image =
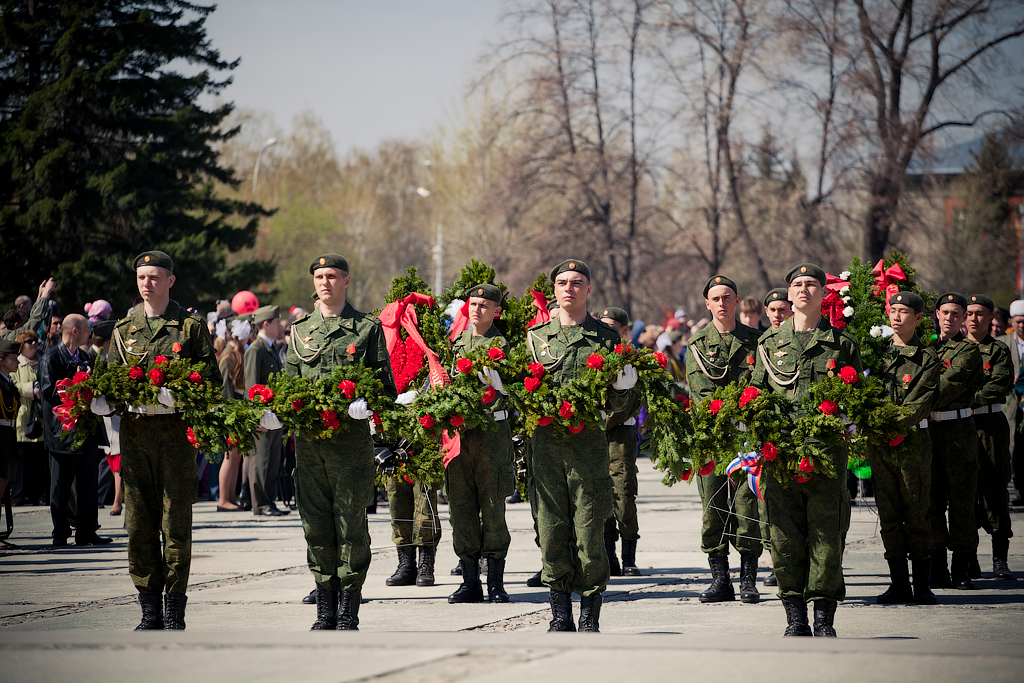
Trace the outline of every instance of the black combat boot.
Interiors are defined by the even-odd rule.
[[[885,605],[915,603],[914,591],[911,585],[910,580],[907,561],[903,559],[887,559],[890,572],[891,583],[888,589],[876,598],[876,603]]]
[[[139,593],[138,599],[142,612],[142,620],[135,629],[136,631],[145,630],[163,630],[164,627],[163,620],[162,600],[160,594],[153,594]]]
[[[317,618],[310,630],[334,630],[337,626],[338,600],[338,591],[322,589],[317,588],[315,592],[317,612]]]
[[[1004,580],[1013,580],[1014,578],[1008,567],[1008,557],[1009,539],[1005,537],[994,537],[992,539],[993,573],[993,578]]]
[[[336,623],[336,630],[349,630],[358,631],[359,618],[358,617],[359,608],[361,601],[361,592],[357,590],[346,590],[340,592],[339,606]]]
[[[931,575],[931,580],[930,584],[931,588],[953,588],[950,573],[947,564],[947,556],[945,548],[933,551],[930,565]]]
[[[394,574],[386,580],[386,585],[391,586],[404,586],[413,585],[416,581],[417,574],[416,563],[416,551],[414,547],[408,546],[399,546],[397,550],[399,561],[398,566]]]
[[[461,576],[462,574],[462,568],[460,563],[450,570],[450,575],[457,576]]]
[[[599,623],[601,607],[603,600],[603,593],[597,592],[588,597],[581,597],[581,609],[578,628],[579,632],[599,632]]]
[[[811,636],[812,634],[808,621],[806,604],[802,598],[796,597],[783,597],[781,601],[786,613],[787,621],[787,627],[784,632],[784,636]]]
[[[487,558],[487,592],[490,603],[508,603],[510,600],[509,596],[503,585],[504,577],[505,559]]]
[[[760,594],[756,587],[756,579],[758,564],[758,558],[753,555],[741,555],[741,563],[739,583],[740,587],[740,596],[741,602],[748,604],[755,604],[759,602],[760,598]]]
[[[973,580],[977,580],[981,578],[981,569],[979,560],[976,552],[969,555],[967,570],[968,577]]]
[[[536,574],[527,579],[526,584],[528,587],[532,587],[536,588],[544,586],[541,576],[541,571],[539,570]]]
[[[187,596],[183,593],[173,593],[169,592],[164,594],[164,613],[163,618],[164,626],[164,630],[185,630],[186,626],[184,619]]]
[[[774,587],[778,585],[778,582],[776,577],[774,568],[772,568],[762,583],[765,586],[770,587]]]
[[[435,580],[434,576],[435,548],[433,545],[419,546],[419,559],[415,582],[417,586],[424,587],[434,585]]]
[[[484,601],[484,597],[479,574],[479,564],[474,560],[460,560],[460,564],[462,568],[462,584],[454,593],[449,596],[448,600],[450,604],[465,603],[479,603]]]
[[[606,536],[604,537],[606,552],[608,557],[610,568],[610,576],[622,576],[622,570],[616,552],[616,537]]]
[[[572,597],[570,593],[561,592],[552,590],[549,594],[549,602],[552,612],[552,618],[549,624],[548,632],[565,631],[575,632],[576,630],[572,615]]]
[[[952,587],[961,590],[973,590],[975,587],[968,574],[971,554],[962,552],[953,552],[952,556],[950,572]]]
[[[700,594],[699,602],[704,603],[735,601],[735,592],[730,580],[728,556],[708,556],[709,565],[712,571],[712,582],[708,589]]]
[[[637,539],[628,539],[622,538],[622,572],[624,576],[642,576],[641,570],[637,567],[635,557],[636,553]]]
[[[838,637],[834,628],[834,620],[836,609],[838,604],[836,601],[827,599],[819,599],[813,603],[814,609],[813,635],[816,637]]]
[[[913,583],[913,587],[914,601],[920,605],[937,605],[938,601],[931,589],[930,583],[931,577],[931,562],[929,559],[912,561]]]

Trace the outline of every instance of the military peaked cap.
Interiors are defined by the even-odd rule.
[[[12,340],[6,339],[0,339],[0,354],[20,353],[20,344]]]
[[[968,303],[965,296],[956,292],[947,292],[940,295],[935,302],[935,309],[938,310],[942,305],[951,303],[959,305],[966,311]]]
[[[278,306],[274,305],[269,305],[258,308],[253,314],[253,321],[257,326],[262,324],[264,322],[273,320],[280,317],[280,310]]]
[[[785,279],[788,285],[797,277],[806,276],[815,277],[823,286],[827,283],[825,271],[815,264],[809,263],[801,263],[791,269],[786,275]]]
[[[738,295],[738,290],[734,281],[727,277],[719,274],[716,274],[708,280],[703,289],[703,297],[707,298],[709,290],[713,287],[721,285],[728,286]]]
[[[889,299],[889,305],[898,304],[909,307],[919,313],[924,311],[924,301],[922,297],[911,291],[899,291]]]
[[[775,301],[784,301],[788,303],[788,289],[784,288],[774,288],[766,294],[763,300],[763,304],[766,308],[771,303]]]
[[[463,297],[467,299],[474,297],[483,298],[501,304],[503,296],[500,289],[495,285],[488,283],[481,283],[466,290]]]
[[[333,253],[327,253],[321,255],[310,264],[308,272],[312,275],[319,268],[335,268],[343,271],[349,273],[349,266],[346,259],[341,255]]]
[[[969,304],[974,305],[980,305],[985,307],[992,313],[995,309],[995,305],[993,301],[990,297],[983,295],[972,295],[970,298]]]
[[[92,329],[93,335],[105,339],[111,338],[117,322],[116,320],[103,320],[105,321],[100,321],[93,324]]]
[[[134,262],[133,269],[137,269],[144,266],[155,266],[163,268],[173,272],[173,262],[170,256],[162,251],[155,250],[143,252],[137,256]]]
[[[575,272],[585,276],[589,281],[591,278],[591,272],[589,268],[583,261],[576,259],[567,259],[559,264],[551,271],[550,276],[551,281],[554,282],[557,276],[563,272]]]
[[[617,307],[608,307],[603,309],[599,317],[611,319],[623,326],[629,326],[629,319],[628,315],[624,309]]]

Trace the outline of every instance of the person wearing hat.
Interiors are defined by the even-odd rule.
[[[366,509],[375,499],[375,470],[369,421],[373,415],[362,396],[350,403],[348,430],[338,430],[330,439],[310,440],[297,433],[295,480],[297,499],[307,546],[308,565],[316,583],[317,618],[311,629],[358,630],[361,591],[371,559]],[[384,394],[395,400],[397,394],[381,323],[376,317],[357,311],[346,299],[350,278],[348,262],[338,254],[328,253],[315,258],[308,268],[320,303],[313,312],[293,321],[285,368],[289,376],[313,379],[330,377],[336,368],[360,361],[373,370],[382,384]]]
[[[932,587],[941,588],[974,589],[969,574],[969,564],[976,553],[979,541],[975,511],[978,477],[978,437],[971,407],[976,393],[986,382],[979,345],[968,341],[960,331],[966,317],[968,302],[964,295],[954,292],[945,292],[936,299],[935,308],[940,340],[935,348],[942,366],[938,392],[929,420],[929,430],[933,448],[930,517],[933,544],[932,565]],[[947,566],[947,549],[953,552],[951,565]]]
[[[699,597],[701,603],[711,603],[735,600],[735,591],[730,579],[728,554],[730,542],[740,555],[740,596],[742,603],[759,603],[760,596],[756,586],[757,562],[764,549],[760,537],[758,499],[756,493],[750,490],[745,472],[735,472],[730,483],[727,475],[715,473],[697,477],[697,484],[704,511],[701,534],[701,550],[707,554],[713,582]],[[712,315],[712,322],[693,335],[688,342],[687,380],[690,398],[698,403],[718,389],[731,383],[749,381],[755,362],[755,353],[761,332],[738,321],[735,314],[739,300],[735,282],[724,275],[717,274],[708,279],[703,289],[706,307]]]
[[[16,425],[21,399],[20,394],[12,378],[13,373],[18,369],[20,344],[11,339],[0,339],[0,500],[4,497],[8,484],[15,478],[17,469],[17,450]],[[20,547],[0,538],[0,550],[16,550]]]
[[[810,636],[812,632],[808,624],[806,602],[814,602],[814,636],[835,637],[834,618],[838,602],[845,598],[845,585],[842,570],[843,537],[849,522],[850,504],[844,476],[832,478],[814,473],[804,484],[794,481],[783,485],[769,477],[761,481],[771,536],[771,552],[781,600],[787,616],[786,636]],[[834,328],[821,313],[821,302],[825,294],[826,274],[818,265],[802,262],[786,274],[787,296],[794,309],[793,317],[761,336],[756,352],[756,364],[750,384],[764,391],[781,394],[798,406],[814,384],[846,367],[851,367],[859,373],[863,371],[858,343],[850,333]],[[832,454],[836,473],[846,472],[847,454],[844,447]]]
[[[281,516],[289,514],[290,510],[280,510],[274,503],[277,496],[278,473],[280,469],[283,449],[283,428],[275,428],[260,433],[256,441],[256,450],[248,465],[253,514],[259,516]],[[280,307],[271,305],[259,308],[252,314],[257,336],[245,351],[243,359],[246,392],[256,384],[266,385],[274,374],[280,373],[284,368],[276,347],[276,340],[281,330]]]
[[[1024,421],[1024,413],[1021,409],[1020,399],[1024,393],[1024,384],[1015,385],[1014,392],[1008,398],[1004,407],[1004,412],[1015,427],[1010,434],[1014,485],[1017,495],[1011,504],[1015,506],[1024,505],[1024,439],[1015,438]],[[1014,377],[1020,380],[1024,365],[1021,361],[1024,356],[1024,298],[1011,302],[1009,309],[1009,320],[1011,332],[997,338],[1007,346],[1011,353]]]
[[[770,325],[771,329],[776,329],[786,320],[793,316],[793,312],[792,305],[788,299],[788,288],[774,288],[765,295],[763,302],[765,313]]]
[[[181,414],[174,406],[173,396],[153,405],[130,406],[120,425],[121,467],[125,502],[129,573],[138,593],[143,617],[136,630],[184,630],[192,544],[192,506],[196,502],[198,470],[195,448],[189,443]],[[214,349],[205,320],[191,314],[169,296],[175,281],[172,257],[161,251],[148,251],[138,255],[133,264],[142,304],[115,325],[108,361],[111,365],[150,364],[156,356],[205,363],[204,376],[217,385],[222,383]],[[94,400],[93,411],[104,415],[112,413],[102,397]]]
[[[993,578],[1011,580],[1013,576],[1008,567],[1009,540],[1012,534],[1007,487],[1011,479],[1011,460],[1009,447],[1010,427],[1002,408],[1007,396],[1011,394],[1015,380],[1010,349],[1003,343],[993,338],[989,332],[996,305],[988,296],[972,295],[968,302],[965,326],[968,332],[967,339],[979,346],[985,383],[976,391],[971,405],[978,437],[978,487],[977,526],[990,534],[993,560]],[[971,579],[980,578],[981,570],[975,554],[968,573]]]
[[[886,447],[869,444],[869,458],[885,558],[889,567],[891,586],[875,599],[878,604],[916,603],[929,605],[938,603],[930,588],[930,569],[932,542],[929,518],[931,467],[931,443],[927,419],[937,392],[941,366],[935,351],[924,346],[915,331],[924,314],[925,303],[917,293],[901,290],[890,297],[888,317],[893,333],[890,346],[881,360],[881,369],[875,376],[884,386],[889,399],[895,404],[909,409],[911,413],[902,420],[907,429],[916,430],[920,450],[898,467],[887,458]],[[908,566],[908,559],[913,569],[913,584]]]
[[[601,425],[585,425],[579,433],[562,434],[554,425],[537,426],[532,439],[533,455],[533,486],[530,493],[536,493],[536,512],[542,558],[542,582],[550,588],[549,601],[552,613],[549,631],[576,631],[573,621],[571,596],[574,591],[581,596],[579,631],[598,632],[601,606],[610,571],[607,553],[603,542],[605,520],[612,516],[612,485],[607,437]],[[545,367],[545,379],[554,387],[563,386],[586,368],[587,358],[599,347],[612,352],[621,339],[616,331],[592,317],[587,310],[587,300],[592,288],[590,269],[579,259],[567,259],[553,268],[550,274],[559,308],[549,321],[531,327],[526,334],[533,361]],[[636,369],[627,365],[609,388],[605,411],[613,419],[630,408],[637,379]]]
[[[479,560],[484,557],[487,568],[487,598],[492,603],[508,603],[509,597],[503,585],[505,561],[511,540],[505,518],[505,499],[515,488],[512,445],[505,390],[500,376],[493,369],[485,368],[479,375],[480,380],[494,389],[494,397],[488,408],[493,410],[498,429],[494,431],[476,428],[463,431],[461,435],[461,452],[445,467],[445,489],[448,502],[454,549],[459,558],[462,574],[462,584],[448,599],[450,603],[471,603],[485,601],[480,578]],[[492,322],[502,309],[502,292],[491,283],[482,283],[469,288],[464,295],[469,307],[469,327],[454,340],[453,349],[456,360],[479,348],[499,348],[507,353],[511,347]]]
[[[610,473],[613,484],[613,515],[606,521],[604,539],[612,576],[641,576],[635,557],[639,531],[636,503],[638,480],[637,455],[638,451],[637,416],[641,407],[639,394],[633,394],[633,405],[609,418],[606,427],[609,451]],[[623,343],[628,343],[631,333],[628,315],[624,309],[616,307],[607,307],[600,312],[600,320],[617,331]],[[621,536],[622,542],[622,561],[620,565],[616,552],[616,543]],[[669,333],[675,340],[681,340],[682,334],[676,329]]]

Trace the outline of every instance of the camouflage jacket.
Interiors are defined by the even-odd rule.
[[[1013,365],[1010,349],[1003,343],[988,335],[978,344],[982,362],[982,371],[984,378],[984,384],[975,392],[971,407],[976,408],[987,405],[1004,403],[1008,395],[1012,392],[1014,384]]]
[[[453,351],[457,360],[466,354],[480,347],[489,348],[496,344],[500,348],[507,354],[511,346],[497,328],[493,324],[483,336],[474,336],[471,327],[463,331],[453,342]],[[506,409],[507,399],[498,392],[495,399],[490,407],[495,411]]]
[[[144,305],[137,306],[135,310],[116,324],[108,360],[111,365],[152,362],[156,356],[161,355],[173,360],[184,359],[193,362],[205,362],[209,380],[219,386],[223,383],[212,340],[205,321],[187,311],[172,299],[162,315],[146,318]]]
[[[288,375],[310,378],[330,377],[336,367],[348,365],[361,358],[368,367],[372,368],[383,385],[383,393],[393,399],[398,396],[385,343],[382,325],[376,317],[356,310],[347,302],[341,314],[336,317],[324,317],[319,309],[298,319],[292,324],[285,369]]]
[[[718,388],[742,379],[749,380],[755,366],[757,345],[761,332],[737,322],[734,331],[727,333],[720,333],[712,322],[692,336],[688,343],[688,355],[686,373],[690,399],[700,402]]]
[[[975,394],[985,382],[980,351],[978,345],[966,339],[959,332],[955,337],[938,343],[936,349],[942,367],[937,397],[933,405],[933,410],[949,410],[969,408],[973,402]]]
[[[880,372],[876,376],[885,386],[888,396],[895,404],[910,408],[913,412],[903,421],[906,426],[916,425],[928,417],[937,394],[941,365],[938,357],[933,349],[922,346],[916,334],[905,346],[892,345],[881,360]]]

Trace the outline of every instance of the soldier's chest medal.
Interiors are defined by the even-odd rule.
[[[545,342],[541,346],[541,351],[540,356],[544,357],[548,355],[547,350],[549,348],[549,344]]]

